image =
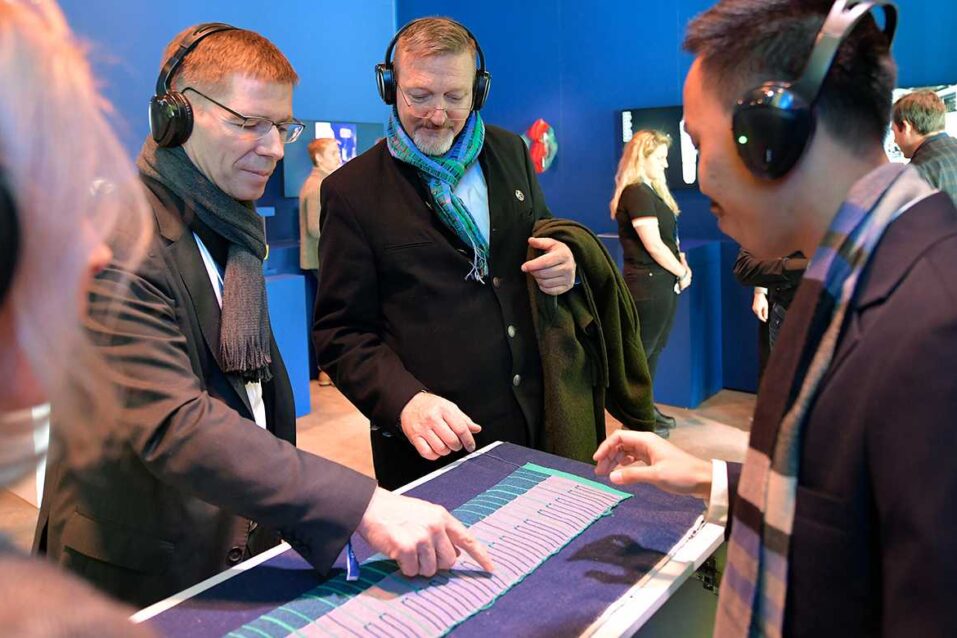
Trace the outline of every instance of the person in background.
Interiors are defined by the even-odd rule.
[[[313,168],[303,184],[299,194],[300,260],[301,269],[313,272],[318,286],[319,276],[319,265],[318,244],[320,233],[320,189],[323,179],[338,168],[342,163],[339,145],[335,138],[319,138],[310,142],[307,149],[309,156],[313,163]],[[332,382],[328,374],[319,369],[318,382],[319,386],[329,386]]]
[[[946,108],[944,102],[933,90],[918,90],[902,96],[893,106],[891,128],[897,145],[905,157],[910,159],[925,180],[957,201],[957,141],[944,131],[946,123]]]
[[[659,357],[667,343],[677,308],[677,295],[692,283],[692,271],[679,247],[677,224],[679,209],[668,188],[665,176],[671,139],[659,130],[640,130],[626,143],[615,177],[615,191],[610,203],[611,218],[617,221],[619,237],[624,257],[623,275],[636,304],[640,326],[640,334],[653,382]],[[656,408],[656,427],[662,434],[677,424],[673,417],[662,413]]]
[[[0,76],[5,86],[17,88],[0,94],[0,373],[5,381],[0,386],[0,488],[35,470],[46,455],[45,434],[37,432],[32,408],[52,400],[56,412],[71,414],[70,427],[60,431],[76,461],[90,458],[92,442],[86,433],[89,429],[116,420],[119,405],[104,362],[83,332],[82,323],[90,280],[111,258],[110,242],[119,219],[136,238],[114,257],[133,265],[143,253],[150,236],[147,205],[132,165],[108,124],[109,107],[98,91],[83,52],[85,47],[75,39],[55,1],[0,1]],[[128,621],[131,610],[110,601],[86,583],[46,563],[21,554],[9,540],[0,536],[0,627],[5,635],[27,638],[147,637],[153,633]]]
[[[132,269],[114,261],[98,274],[90,304],[90,329],[97,348],[107,360],[123,400],[120,427],[107,429],[94,422],[88,430],[98,454],[84,464],[68,458],[49,463],[34,548],[118,598],[142,607],[163,599],[285,540],[321,574],[326,574],[355,532],[376,550],[397,561],[404,575],[431,575],[454,564],[459,546],[490,570],[486,550],[444,508],[379,489],[374,480],[333,462],[295,448],[295,412],[291,386],[270,326],[262,264],[266,249],[264,223],[254,206],[289,142],[295,141],[303,126],[292,117],[292,92],[298,77],[284,54],[258,33],[221,24],[204,24],[186,28],[167,44],[159,86],[178,93],[155,97],[149,136],[136,161],[157,232],[143,261]],[[188,102],[188,119],[170,118],[166,103]],[[69,412],[53,415],[53,430],[71,427]]]
[[[743,465],[698,459],[653,434],[621,431],[610,436],[595,455],[598,474],[610,473],[612,483],[648,482],[668,491],[695,495],[709,502],[708,520],[729,520],[730,540],[718,603],[715,636],[843,637],[848,636],[951,636],[957,592],[957,544],[951,531],[957,523],[957,471],[950,456],[957,447],[957,374],[957,211],[950,197],[931,188],[913,167],[889,163],[883,145],[897,73],[889,48],[897,12],[884,1],[883,30],[869,10],[875,4],[797,0],[724,0],[690,22],[684,46],[695,56],[683,88],[686,129],[699,152],[699,183],[722,230],[760,259],[801,252],[812,257],[764,377]],[[780,136],[772,146],[769,122],[808,122],[807,135]],[[820,52],[834,51],[834,59],[820,66]],[[808,60],[816,60],[811,76],[803,76]],[[795,109],[803,96],[807,110]],[[787,96],[794,86],[804,95]]]
[[[807,265],[807,260],[799,250],[786,257],[774,259],[757,259],[743,247],[737,256],[733,271],[736,278],[742,285],[755,287],[753,310],[760,320],[768,324],[769,349],[773,349],[783,323],[786,312],[796,292]]]

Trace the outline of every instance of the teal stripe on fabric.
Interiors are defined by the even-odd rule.
[[[299,631],[363,593],[368,589],[397,574],[399,570],[396,562],[377,554],[362,564],[361,577],[355,582],[346,582],[344,574],[340,574],[226,635],[236,638],[281,638],[298,635]],[[528,491],[551,477],[564,478],[615,496],[622,501],[632,496],[588,479],[534,464],[527,464],[520,467],[484,492],[477,495],[451,512],[468,527],[494,514],[516,499],[523,496],[535,502],[545,502],[528,496]],[[419,584],[417,579],[411,580],[410,592],[420,592],[434,582],[434,578]],[[425,631],[434,631],[415,619],[394,618],[395,622],[411,621]]]
[[[596,481],[572,474],[530,463],[526,463],[524,467],[533,471],[551,476],[561,477],[570,480],[574,481],[583,485],[606,492],[624,499],[631,498],[631,494]]]

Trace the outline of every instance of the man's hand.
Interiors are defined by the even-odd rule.
[[[400,415],[401,430],[423,458],[433,460],[464,448],[469,452],[475,451],[476,445],[472,435],[481,431],[481,427],[475,423],[452,402],[433,394],[420,392],[407,403]]]
[[[381,488],[377,488],[361,520],[357,531],[374,549],[397,561],[403,574],[408,577],[423,576],[430,577],[440,570],[452,569],[462,549],[486,572],[492,572],[494,567],[485,547],[456,519],[442,507],[417,499],[394,494]]]
[[[712,474],[711,463],[690,455],[673,444],[650,432],[643,432],[618,430],[606,439],[599,447],[593,457],[597,464],[595,471],[597,475],[609,475],[611,482],[622,485],[640,482],[648,483],[668,492],[684,495],[692,495],[707,501],[710,497]]]
[[[541,291],[546,294],[556,296],[568,291],[574,286],[576,266],[573,254],[566,244],[553,239],[530,237],[527,241],[531,247],[543,251],[542,255],[526,262],[521,267],[522,271],[534,277]]]
[[[768,321],[769,311],[769,304],[767,295],[762,288],[755,288],[753,296],[752,308],[753,312],[759,320],[766,323]]]

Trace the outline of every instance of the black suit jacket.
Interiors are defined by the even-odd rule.
[[[326,178],[321,188],[320,284],[317,298],[314,333],[320,366],[332,375],[337,386],[373,424],[372,443],[377,478],[384,487],[396,488],[440,466],[421,459],[399,428],[400,411],[415,394],[425,389],[452,401],[484,429],[477,439],[479,446],[497,440],[535,446],[539,442],[542,407],[541,367],[531,316],[526,274],[520,271],[535,221],[550,216],[523,142],[512,133],[487,125],[485,144],[479,158],[488,188],[491,230],[489,276],[485,284],[465,279],[471,268],[472,253],[438,218],[425,185],[414,168],[391,157],[383,141]]]
[[[91,300],[94,340],[121,382],[126,410],[121,427],[105,428],[85,451],[49,464],[36,541],[37,548],[115,597],[142,606],[182,590],[277,542],[274,528],[320,571],[328,569],[360,520],[375,486],[373,481],[341,466],[295,449],[295,409],[288,378],[275,342],[271,342],[273,380],[263,386],[269,432],[255,424],[242,379],[224,372],[217,360],[220,308],[189,224],[194,215],[190,207],[154,181],[147,181],[156,219],[156,236],[148,256],[134,274],[111,266],[98,277]]]
[[[863,276],[846,319],[832,363],[808,416],[804,437],[790,555],[784,635],[820,638],[832,636],[940,636],[953,634],[953,615],[957,597],[957,543],[953,540],[957,517],[957,473],[951,460],[957,445],[957,259],[957,211],[945,194],[937,194],[917,204],[889,227]],[[762,384],[755,423],[779,401],[790,385],[785,370],[797,351],[800,327],[786,322]],[[791,313],[806,303],[808,287],[799,289]],[[740,466],[729,468],[731,494],[735,493]]]

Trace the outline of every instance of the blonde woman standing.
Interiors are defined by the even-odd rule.
[[[620,241],[624,256],[624,277],[636,304],[640,323],[641,339],[653,381],[659,356],[666,345],[677,307],[677,294],[691,284],[692,272],[679,248],[677,225],[678,207],[667,186],[665,175],[671,138],[660,131],[642,130],[636,133],[626,145],[616,173],[614,195],[610,202],[611,218],[617,221]],[[675,427],[675,419],[655,409],[658,426]]]

